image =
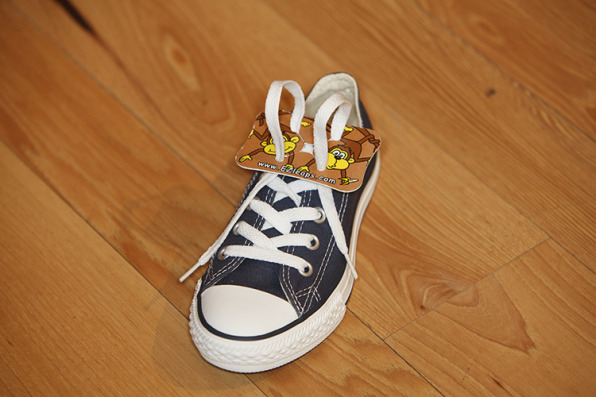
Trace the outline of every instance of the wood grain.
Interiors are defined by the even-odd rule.
[[[243,80],[234,83],[241,91],[230,93],[237,101],[218,101],[218,106],[233,107],[239,119],[249,120],[261,105],[254,105],[251,111],[235,103],[263,103],[258,94],[272,77],[285,73],[300,81],[309,81],[325,70],[345,70],[353,72],[363,84],[363,92],[376,91],[391,107],[398,118],[408,120],[526,216],[535,212],[593,199],[596,149],[593,142],[540,99],[534,96],[454,34],[410,2],[393,3],[375,2],[367,4],[352,2],[337,10],[328,4],[290,8],[276,2],[270,4],[278,14],[258,2],[190,6],[172,1],[165,10],[152,4],[124,3],[77,3],[77,7],[94,29],[92,35],[85,31],[55,3],[24,1],[17,3],[27,14],[143,119],[159,130],[165,141],[211,181],[217,176],[217,189],[235,202],[248,176],[231,172],[230,163],[223,160],[231,157],[241,140],[230,135],[230,144],[206,152],[198,146],[194,128],[184,123],[195,118],[197,111],[187,105],[188,88],[174,85],[165,95],[163,85],[156,85],[151,70],[175,80],[178,72],[164,54],[167,36],[197,38],[180,46],[183,61],[196,66],[206,59],[219,70],[227,70],[230,64],[260,65],[249,77],[242,67],[239,73]],[[363,16],[340,35],[332,28],[351,18],[351,12]],[[279,47],[266,37],[283,37],[288,50],[282,59],[278,55]],[[221,27],[231,17],[235,22],[225,34],[206,39],[210,32],[221,32]],[[353,62],[344,54],[362,54],[376,62]],[[202,81],[200,69],[184,66],[186,73]],[[229,92],[227,79],[220,79],[227,82],[224,86],[209,86],[212,92]],[[552,30],[559,36],[564,36],[566,25],[555,24]],[[207,91],[191,90],[198,105]],[[200,27],[193,23],[200,15],[210,15]],[[557,224],[541,222],[546,232],[556,229]],[[215,47],[228,49],[217,57],[209,52]],[[311,14],[306,10],[317,7],[326,12]],[[244,131],[239,122],[225,127]],[[337,20],[335,24],[324,21],[326,14]],[[196,46],[194,42],[210,42],[214,46]],[[278,23],[280,15],[293,25]],[[142,54],[129,51],[130,47],[144,50]],[[130,68],[143,72],[131,76]],[[129,24],[141,26],[132,30]],[[147,62],[153,66],[145,71]],[[146,21],[166,21],[159,24]]]
[[[363,226],[360,249],[365,274],[350,303],[350,308],[379,335],[386,336],[520,254],[547,238],[541,232],[413,128],[394,119],[392,109],[385,108],[382,101],[369,96],[371,109],[383,109],[378,118],[380,131],[387,131],[383,152],[387,154],[376,196],[370,208],[370,217],[378,220],[371,226]],[[193,208],[192,197],[202,193],[179,188],[146,194],[143,199],[125,200],[106,194],[101,201],[97,197],[92,205],[83,202],[76,191],[69,191],[61,185],[78,186],[82,183],[60,182],[65,176],[54,174],[50,177],[59,190],[85,214],[101,207],[96,204],[104,200],[110,205],[115,200],[123,216],[112,216],[121,223],[111,230],[102,225],[106,220],[88,217],[89,221],[116,247],[151,280],[155,282],[180,309],[185,311],[190,297],[189,292],[181,292],[174,277],[178,268],[170,265],[171,258],[162,253],[194,252],[195,240],[206,245],[215,239],[217,233],[198,235],[195,230],[209,228],[209,232],[221,230],[228,221],[220,218],[219,225],[209,226],[198,217],[219,206],[219,198],[207,195],[201,197],[202,207]],[[150,140],[145,149],[146,157],[137,164],[132,164],[119,195],[124,193],[129,180],[135,180],[137,185],[155,184],[155,177],[146,175],[145,168],[159,166],[152,158],[167,158],[163,167],[185,176],[177,180],[167,175],[168,183],[184,187],[196,184],[185,167],[176,168],[175,159],[158,152],[166,149]],[[98,168],[76,154],[82,149],[65,136],[59,141],[68,158],[59,161],[77,161],[76,169]],[[114,157],[113,148],[107,147],[96,156],[109,160],[101,163],[124,163],[131,160]],[[161,233],[170,229],[169,224],[181,224],[187,227],[165,241]],[[147,139],[146,135],[129,133],[128,146]],[[97,131],[86,139],[93,141],[102,139],[103,131]],[[399,259],[397,263],[385,260],[388,253]],[[24,95],[24,91],[14,88],[15,95]],[[149,255],[154,256],[153,267],[149,266]],[[106,145],[99,141],[95,145],[103,149]],[[143,235],[142,245],[134,242]],[[56,156],[50,151],[44,158]],[[175,210],[168,212],[168,206],[175,206]],[[49,144],[37,144],[45,149]],[[93,113],[79,110],[78,114]],[[33,136],[32,140],[45,138]],[[38,98],[41,107],[43,98]],[[23,110],[13,109],[18,114]]]
[[[72,2],[94,32],[83,29],[57,2],[37,1],[22,1],[15,4],[22,10],[111,92],[152,129],[159,132],[160,137],[231,202],[238,202],[251,173],[239,171],[231,159],[244,142],[256,115],[264,110],[264,102],[269,84],[276,79],[293,79],[301,82],[306,90],[319,76],[338,69],[324,53],[298,35],[267,6],[255,1],[205,2],[170,1],[166,3],[110,0],[101,2],[77,1]],[[284,37],[283,42],[269,40],[273,37]],[[284,96],[283,105],[291,105]],[[207,137],[211,143],[205,143],[202,137]]]
[[[550,236],[566,248],[579,260],[594,271],[596,271],[596,254],[595,250],[596,244],[596,201],[592,200],[590,201],[560,208],[555,208],[539,212],[533,215],[533,217],[538,225],[548,225],[549,232]]]
[[[590,12],[578,16],[579,4],[514,2],[506,6],[453,0],[454,10],[429,1],[346,1],[339,7],[325,2],[301,1],[300,6],[268,1],[186,2],[17,0],[0,2],[0,144],[2,172],[1,259],[7,273],[0,282],[0,395],[9,394],[141,394],[390,395],[444,394],[449,395],[517,394],[528,395],[594,394],[594,277],[594,178],[596,150],[593,140],[593,83]],[[307,90],[321,74],[341,70],[354,73],[376,130],[383,136],[381,179],[360,231],[357,264],[359,274],[345,321],[324,343],[299,360],[276,370],[247,377],[225,373],[205,364],[191,344],[185,318],[194,281],[179,285],[175,278],[211,244],[228,221],[251,173],[236,168],[232,158],[262,106],[271,79],[296,79]],[[545,70],[531,70],[542,56]],[[31,298],[31,291],[40,291],[45,300]],[[544,60],[544,49],[560,52]],[[115,388],[132,377],[127,390]],[[539,18],[549,23],[548,33]]]
[[[417,0],[424,8],[492,61],[550,104],[591,137],[596,139],[596,42],[596,9],[592,3],[579,0],[565,1],[550,0],[546,1],[527,0],[502,2],[481,2],[470,0],[437,1],[433,0]]]
[[[0,144],[1,207],[0,222],[3,226],[1,265],[4,273],[0,281],[0,377],[7,393],[15,395],[63,395],[86,394],[125,395],[192,395],[195,391],[207,395],[263,395],[245,376],[220,371],[203,361],[189,346],[186,319],[67,205],[8,150],[5,145]]]
[[[192,263],[193,245],[210,243],[224,226],[233,208],[181,160],[174,155],[87,76],[26,24],[16,22],[19,17],[7,11],[3,23],[4,35],[0,35],[0,48],[9,55],[1,70],[0,77],[5,88],[0,99],[5,108],[0,119],[0,136],[33,168],[115,249],[183,313],[187,312],[191,297],[192,281],[180,286],[176,280],[182,266]],[[323,362],[342,362],[341,378],[335,379],[330,373],[326,388],[340,392],[348,388],[356,390],[378,390],[409,395],[436,394],[435,390],[361,322],[353,317],[342,326],[349,338],[338,336],[330,339],[361,359],[357,366],[339,355],[336,349],[325,344],[316,350],[317,360],[295,363],[309,373],[317,372]],[[164,347],[170,342],[187,350],[183,360],[199,357],[188,335],[186,323],[182,328],[183,336],[176,340],[156,335]],[[259,386],[279,394],[291,391],[285,383],[259,378]],[[41,64],[47,72],[37,76],[33,84],[29,83],[32,71],[26,65],[39,68]],[[384,358],[378,362],[367,353],[375,346],[376,355]],[[393,382],[388,373],[400,380],[399,384]],[[85,131],[84,137],[71,131]],[[60,83],[66,80],[71,81],[67,87]],[[194,384],[189,380],[184,387],[190,387]],[[195,376],[203,376],[200,368]],[[68,118],[63,114],[68,109]]]
[[[391,346],[444,393],[451,395],[575,395],[592,396],[596,391],[596,381],[593,375],[596,370],[596,311],[594,305],[596,298],[596,276],[552,241],[548,241],[444,304],[435,311],[402,329],[387,340]]]
[[[345,318],[333,334],[321,345],[299,360],[273,371],[251,375],[250,379],[267,395],[281,396],[292,395],[334,395],[341,396],[348,395],[371,396],[422,396],[431,395],[436,396],[441,395],[375,335],[366,328],[358,318],[348,311]]]
[[[523,214],[531,218],[533,212],[591,200],[596,189],[595,143],[576,126],[571,124],[548,105],[527,91],[450,31],[411,2],[351,2],[339,8],[330,3],[303,2],[303,7],[293,7],[285,3],[270,1],[269,4],[306,36],[340,63],[343,68],[354,73],[362,83],[363,89],[375,91],[395,112],[397,118],[407,120]],[[353,62],[349,54],[357,54],[359,59],[370,59],[370,62]],[[349,29],[335,30],[349,19]],[[542,225],[547,233],[553,225],[545,221]],[[318,8],[315,14],[307,10]],[[354,14],[362,17],[354,20]]]
[[[220,234],[234,210],[210,185],[185,164],[86,74],[6,6],[1,16],[0,49],[4,55],[0,61],[0,80],[3,84],[0,99],[0,137],[115,248],[182,311],[187,312],[193,287],[191,282],[181,285],[176,280]]]
[[[468,171],[409,124],[392,117],[393,109],[385,108],[375,120],[377,130],[391,133],[391,139],[385,139],[382,147],[383,165],[375,196],[369,207],[359,236],[357,265],[360,276],[348,307],[380,336],[384,337],[440,304],[547,238],[545,234],[490,190]],[[368,96],[373,109],[383,109],[382,100]]]

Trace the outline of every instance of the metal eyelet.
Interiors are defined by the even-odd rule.
[[[320,244],[318,237],[314,235],[310,235],[312,236],[311,245],[307,246],[307,248],[311,250],[317,250]]]
[[[315,219],[314,221],[319,224],[324,222],[326,219],[326,215],[324,211],[321,207],[316,207],[320,215],[319,218]]]
[[[313,267],[309,264],[307,264],[303,269],[299,270],[300,274],[307,277],[311,275],[312,275],[313,271]]]
[[[236,223],[233,228],[232,231],[232,232],[234,235],[238,235],[238,229],[240,225],[240,223]]]
[[[217,258],[220,260],[224,260],[228,258],[228,256],[225,252],[225,246],[218,251]]]

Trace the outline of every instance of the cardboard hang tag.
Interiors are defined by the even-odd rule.
[[[279,118],[284,144],[285,153],[283,161],[277,162],[275,158],[275,147],[266,123],[264,112],[258,115],[246,142],[236,155],[236,162],[241,168],[275,173],[303,179],[321,184],[343,192],[352,192],[358,189],[362,184],[365,173],[370,160],[380,146],[380,139],[374,131],[359,127],[351,126],[346,126],[340,141],[328,141],[328,158],[326,169],[320,173],[317,169],[311,145],[313,141],[313,119],[306,117],[302,119],[299,133],[294,133],[290,128],[291,112],[279,111]],[[330,124],[326,124],[328,138],[330,131]]]

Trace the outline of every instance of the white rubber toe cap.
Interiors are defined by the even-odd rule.
[[[290,323],[298,318],[296,312],[290,303],[280,298],[265,292],[251,288],[233,285],[218,285],[207,288],[201,295],[201,309],[204,320],[212,327],[220,332],[233,336],[248,337],[262,335],[276,330]]]

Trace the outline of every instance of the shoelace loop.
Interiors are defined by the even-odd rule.
[[[328,157],[328,143],[326,127],[328,121],[333,114],[330,137],[329,140],[333,141],[337,141],[341,138],[352,108],[352,103],[346,99],[342,94],[334,94],[324,102],[316,113],[313,125],[313,148],[317,168],[319,172],[324,171],[327,165]]]
[[[300,86],[295,81],[287,80],[282,81],[274,81],[271,85],[267,97],[265,107],[265,119],[276,150],[275,160],[279,162],[283,161],[284,155],[284,143],[279,120],[279,105],[283,89],[286,88],[292,95],[294,99],[294,108],[290,122],[290,128],[294,133],[299,133],[300,124],[305,112],[305,101],[303,92]]]

